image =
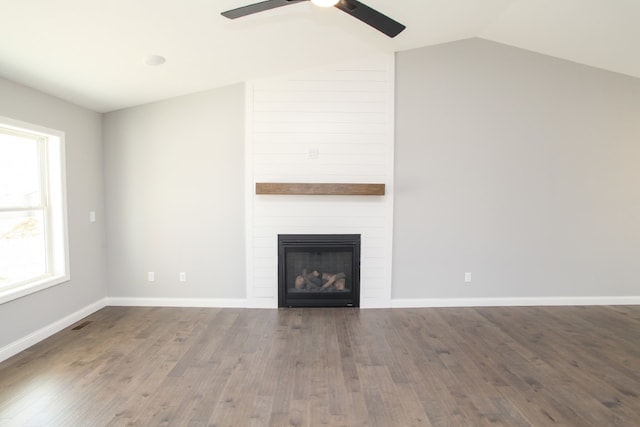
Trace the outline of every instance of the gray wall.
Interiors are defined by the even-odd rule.
[[[478,39],[402,52],[397,55],[395,205],[393,298],[414,298],[589,296],[638,296],[640,248],[640,80]],[[472,283],[464,284],[464,272],[472,272]]]
[[[69,245],[71,281],[7,303],[0,305],[0,348],[51,324],[106,297],[103,198],[103,179],[101,137],[101,115],[34,90],[0,78],[0,115],[59,130],[65,132]],[[89,214],[92,210],[97,212],[97,222],[89,223]]]
[[[109,297],[246,299],[244,213],[244,85],[237,85],[109,113],[104,115],[104,132],[106,184]],[[187,272],[187,283],[178,282],[179,272]],[[155,271],[156,282],[147,282],[148,271]]]

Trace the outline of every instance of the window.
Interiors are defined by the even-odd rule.
[[[66,219],[64,165],[64,133],[0,117],[0,304],[69,280]]]

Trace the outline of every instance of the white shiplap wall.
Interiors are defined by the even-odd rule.
[[[391,303],[391,261],[392,255],[394,135],[394,56],[390,54],[318,69],[247,83],[246,146],[247,236],[247,296],[251,307],[277,307],[277,234],[361,234],[361,307],[389,307]],[[276,196],[255,194],[255,182],[385,183],[386,196]]]

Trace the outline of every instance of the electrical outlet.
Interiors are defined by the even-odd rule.
[[[186,272],[180,272],[179,275],[179,281],[182,282],[186,282]]]
[[[471,272],[465,272],[464,279],[465,282],[467,283],[471,282]]]
[[[91,222],[95,222],[96,220],[96,215],[95,211],[90,211],[89,214],[89,221]]]
[[[148,272],[148,281],[150,282],[154,282],[155,280],[155,273],[153,272]]]
[[[315,148],[310,148],[308,154],[308,158],[311,160],[317,160],[319,157],[319,152],[318,148],[317,148],[313,147]]]

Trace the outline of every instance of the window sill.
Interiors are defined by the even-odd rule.
[[[43,290],[69,281],[70,277],[67,275],[58,275],[54,276],[48,275],[50,276],[41,277],[22,284],[18,284],[4,289],[0,288],[0,305]]]

